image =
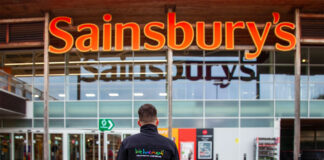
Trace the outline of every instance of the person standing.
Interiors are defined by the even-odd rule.
[[[151,104],[144,104],[139,108],[138,113],[139,117],[138,124],[141,127],[140,132],[141,133],[125,138],[122,143],[118,153],[117,160],[144,160],[142,159],[151,160],[160,160],[158,159],[165,160],[179,160],[178,150],[174,142],[168,138],[164,137],[158,133],[157,128],[159,121],[157,117],[157,111],[155,107]]]

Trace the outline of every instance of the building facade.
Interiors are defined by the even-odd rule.
[[[293,148],[291,127],[282,127],[282,121],[294,119],[295,90],[294,60],[295,50],[284,52],[276,50],[272,47],[265,47],[258,58],[251,60],[245,59],[244,55],[253,45],[252,41],[245,41],[244,32],[237,42],[241,49],[211,51],[196,49],[190,49],[173,52],[172,76],[172,101],[173,111],[172,115],[173,127],[181,129],[204,128],[213,129],[213,144],[212,159],[255,159],[255,141],[257,137],[270,137],[281,138],[281,159],[290,159]],[[121,141],[128,136],[139,132],[137,110],[142,104],[151,103],[157,107],[160,122],[159,128],[168,128],[167,52],[164,48],[158,51],[139,50],[141,51],[81,52],[72,50],[64,54],[49,54],[49,99],[50,151],[51,159],[115,159]],[[1,109],[0,132],[0,159],[42,159],[44,97],[44,50],[36,44],[35,46],[15,47],[2,47],[0,51],[1,84],[1,92],[25,100],[25,111],[21,112],[5,108]],[[302,120],[315,120],[322,124],[324,117],[324,48],[322,43],[304,43],[301,52],[301,82],[300,111]],[[0,23],[0,43],[7,46],[13,43],[36,41],[43,41],[43,22],[25,23]],[[301,149],[306,154],[324,156],[320,150],[324,149],[324,129],[318,125],[308,128],[302,125]],[[76,23],[93,20],[103,10],[83,12],[74,10],[69,14],[70,5],[60,10],[58,5],[51,8],[55,16],[63,15],[76,17]],[[323,22],[321,18],[315,20],[305,18],[302,22],[302,34],[323,39]],[[265,19],[264,15],[276,9],[283,12],[282,20],[293,21],[294,15],[277,3],[278,7],[268,7],[256,20]],[[99,132],[99,119],[111,119],[115,124],[113,131]],[[190,10],[191,16],[187,18],[180,2],[178,15],[188,21],[193,21],[205,15]],[[319,7],[309,7],[305,4],[305,11],[324,12],[320,8],[324,3],[314,1]],[[51,35],[50,43],[59,46],[63,43]],[[266,45],[274,45],[276,38],[271,38]],[[241,17],[234,11],[227,13],[235,15],[233,20]],[[122,22],[135,20],[135,18],[124,19],[119,17]],[[136,5],[131,7],[135,15],[143,12],[135,12]],[[237,4],[230,4],[229,9],[237,8]],[[2,19],[8,19],[8,13],[4,12]],[[18,12],[14,17],[19,19],[22,13]],[[85,20],[81,16],[90,14],[89,18]],[[249,16],[250,12],[245,11],[243,15]],[[216,15],[226,14],[220,10]],[[292,2],[292,8],[299,5]],[[156,19],[160,20],[162,16],[158,15]],[[148,21],[144,18],[137,21]],[[199,153],[195,152],[197,160]],[[81,2],[83,7],[87,3]],[[145,5],[144,1],[138,5]],[[250,9],[256,7],[251,4]],[[203,9],[197,6],[197,10]],[[5,95],[2,101],[6,101]],[[209,4],[204,2],[203,6]]]

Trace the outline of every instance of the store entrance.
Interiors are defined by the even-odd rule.
[[[98,132],[88,131],[66,132],[62,131],[62,132],[57,131],[54,133],[49,133],[49,151],[51,160],[111,160],[116,160],[121,143],[123,139],[137,132],[135,131],[125,133],[123,132]],[[42,160],[44,152],[43,151],[44,148],[43,143],[44,133],[37,131],[29,131],[27,132],[22,132],[0,133],[0,160]]]
[[[324,125],[323,127],[324,120],[322,119],[301,119],[301,132],[300,143],[301,143],[300,147],[301,159],[305,160],[324,159]],[[292,119],[282,119],[281,122],[281,144],[280,148],[281,150],[280,155],[280,159],[293,159],[294,133],[294,120]]]

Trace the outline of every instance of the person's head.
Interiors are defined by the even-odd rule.
[[[144,104],[139,108],[138,113],[139,116],[138,125],[141,126],[148,124],[152,124],[157,126],[159,122],[158,118],[157,117],[157,111],[155,107],[151,104]]]

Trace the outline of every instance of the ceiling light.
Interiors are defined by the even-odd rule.
[[[117,93],[109,93],[109,96],[114,97],[116,97],[120,95]]]
[[[59,97],[65,97],[65,94],[58,94]]]
[[[159,93],[159,96],[167,96],[167,93]]]
[[[38,98],[40,96],[38,95],[34,95],[34,97]]]
[[[86,97],[93,97],[97,96],[93,93],[88,93],[84,95],[86,95]]]
[[[134,93],[134,96],[143,96],[145,94],[141,93]]]
[[[302,61],[304,64],[307,60],[306,59],[302,59]]]

